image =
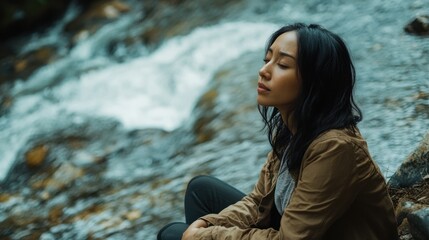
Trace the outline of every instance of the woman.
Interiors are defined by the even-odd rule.
[[[398,239],[395,217],[392,203],[389,197],[385,181],[379,169],[370,156],[367,146],[356,125],[361,119],[361,113],[354,101],[352,94],[355,81],[355,71],[345,43],[339,36],[317,25],[305,25],[300,23],[282,27],[271,36],[265,52],[264,65],[260,70],[257,88],[259,109],[268,131],[268,136],[272,149],[260,174],[258,182],[251,193],[245,196],[237,190],[215,178],[207,177],[195,177],[189,184],[185,198],[186,223],[174,223],[166,226],[158,233],[158,239],[324,239],[359,240],[366,239],[389,240]]]

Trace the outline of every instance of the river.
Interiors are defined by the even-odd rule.
[[[358,125],[368,142],[371,153],[387,179],[417,144],[429,127],[429,38],[408,35],[402,28],[416,14],[429,7],[428,1],[400,1],[366,0],[357,2],[337,0],[323,1],[270,1],[266,3],[250,0],[231,5],[223,16],[214,22],[203,23],[189,31],[165,39],[152,49],[142,43],[132,46],[120,45],[112,53],[108,48],[122,35],[133,34],[134,27],[142,18],[136,1],[128,1],[134,6],[132,10],[71,47],[61,45],[60,40],[66,38],[60,30],[78,12],[73,5],[64,18],[46,32],[33,34],[22,48],[24,53],[48,44],[55,44],[61,57],[52,63],[39,69],[25,81],[17,79],[8,92],[13,98],[13,103],[6,113],[0,116],[0,177],[14,188],[11,199],[0,203],[0,221],[8,222],[11,229],[2,231],[16,239],[38,230],[42,239],[84,239],[90,235],[95,238],[110,239],[136,238],[151,239],[159,227],[169,221],[182,219],[182,199],[186,182],[193,176],[200,174],[211,174],[229,182],[244,191],[249,191],[253,185],[268,149],[265,135],[258,130],[262,126],[256,108],[255,78],[262,63],[262,52],[267,37],[282,24],[299,21],[319,23],[344,37],[349,46],[355,63],[358,81],[355,96],[365,119]],[[72,188],[32,188],[17,176],[26,151],[40,144],[50,146],[50,161],[61,170],[66,161],[83,168],[85,173],[93,171],[85,168],[93,155],[103,159],[102,173],[80,177],[70,178]],[[10,223],[11,216],[19,216],[33,208],[42,208],[34,213],[34,227]],[[45,223],[44,219],[53,206],[61,206],[60,223]],[[85,142],[85,147],[67,147],[65,143],[72,137]],[[81,185],[98,183],[95,189],[89,190]],[[193,9],[202,13],[217,10],[209,8]],[[80,199],[81,192],[91,193]],[[103,207],[90,210],[95,205]]]

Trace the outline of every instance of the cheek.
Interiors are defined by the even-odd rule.
[[[296,99],[298,97],[301,91],[301,85],[300,81],[299,81],[295,79],[291,85],[291,89],[292,93]]]
[[[291,74],[290,75],[282,81],[282,92],[286,94],[285,95],[286,97],[292,100],[297,98],[299,96],[301,89],[301,84],[299,80],[297,79],[295,75]]]
[[[293,74],[293,77],[291,83],[292,86],[291,87],[293,90],[294,94],[296,98],[298,97],[301,91],[301,82],[297,74],[296,73],[295,71]]]

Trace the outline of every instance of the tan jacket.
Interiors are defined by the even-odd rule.
[[[397,224],[395,218],[392,202],[388,194],[385,181],[379,169],[369,155],[366,143],[359,134],[355,134],[346,130],[331,130],[322,134],[311,143],[304,155],[295,190],[281,218],[279,230],[272,227],[278,224],[272,222],[271,212],[276,210],[274,203],[274,193],[280,162],[271,152],[268,156],[267,161],[263,167],[256,185],[251,193],[235,204],[228,207],[218,214],[210,214],[201,218],[214,225],[207,228],[200,228],[195,235],[195,239],[207,240],[212,239],[285,239],[289,240],[306,239],[373,240],[393,240],[398,239]]]

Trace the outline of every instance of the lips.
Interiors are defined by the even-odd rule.
[[[263,84],[264,83],[258,82],[258,90],[270,91],[270,89]]]

